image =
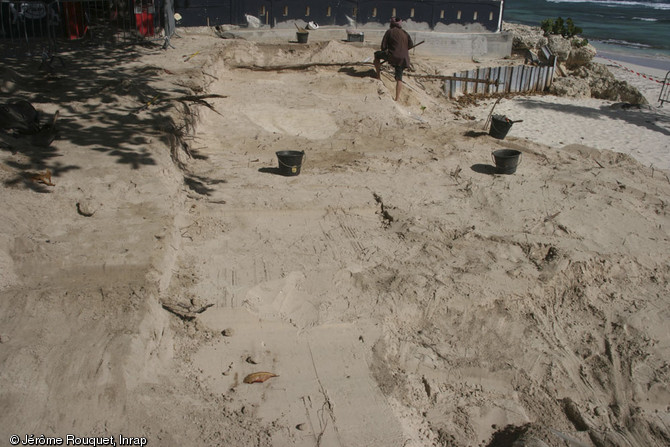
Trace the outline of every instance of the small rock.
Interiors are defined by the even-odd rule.
[[[77,212],[81,215],[86,217],[90,217],[94,215],[97,210],[97,208],[89,201],[84,200],[76,203]]]
[[[298,430],[303,431],[307,428],[306,427],[304,423],[299,423],[301,424],[297,424],[295,428]]]
[[[223,336],[228,337],[232,336],[234,332],[232,328],[227,328],[223,330],[222,329],[221,334]]]

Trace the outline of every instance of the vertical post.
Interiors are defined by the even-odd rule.
[[[504,0],[500,0],[500,4],[499,17],[497,31],[495,32],[501,32],[502,30],[503,13],[504,9]]]
[[[662,108],[665,102],[670,102],[670,91],[668,88],[670,85],[669,80],[670,82],[670,72],[669,70],[666,74],[662,84],[661,90],[658,101],[660,102]]]
[[[461,81],[455,81],[454,88],[455,92],[459,93],[463,93],[463,82]],[[459,77],[463,76],[462,75],[464,73],[461,73],[461,75],[457,75]]]

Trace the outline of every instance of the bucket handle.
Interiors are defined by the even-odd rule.
[[[289,168],[295,168],[298,166],[288,165],[286,164],[281,161],[282,160],[278,158],[278,163],[283,166]],[[307,158],[306,154],[303,150],[302,152],[303,156],[301,164],[301,167],[305,165]]]
[[[517,164],[517,166],[521,164],[522,159],[522,155],[523,153],[519,151],[519,156]],[[496,165],[495,158],[494,154],[492,153],[491,152],[491,157],[494,165]]]

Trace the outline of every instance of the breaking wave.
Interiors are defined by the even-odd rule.
[[[609,7],[631,7],[629,6],[647,8],[661,10],[670,10],[670,3],[664,2],[638,1],[624,0],[620,1],[614,0],[546,0],[551,3],[592,3]]]

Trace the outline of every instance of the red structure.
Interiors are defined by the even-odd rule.
[[[65,21],[66,34],[69,39],[72,40],[83,38],[87,30],[82,3],[80,2],[63,2],[63,14]]]
[[[155,8],[152,0],[145,1],[141,0],[139,2],[136,0],[134,10],[137,30],[143,37],[154,36],[154,20]]]

